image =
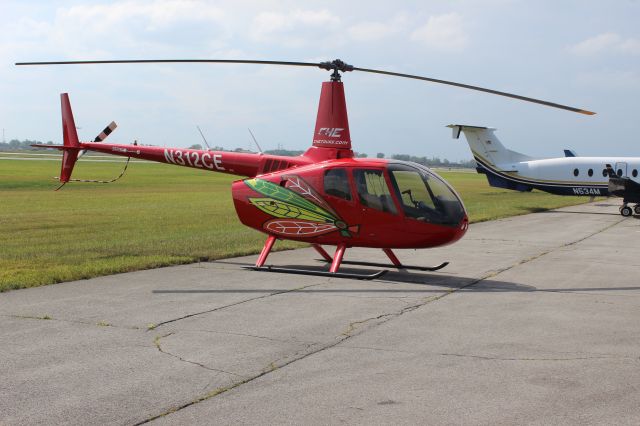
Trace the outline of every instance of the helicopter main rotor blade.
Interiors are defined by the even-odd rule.
[[[425,81],[453,86],[472,90],[479,91],[501,96],[508,97],[520,100],[539,104],[547,106],[566,110],[587,115],[593,115],[596,113],[594,112],[551,102],[495,90],[444,80],[437,79],[414,75],[378,70],[354,67],[353,70],[371,73],[401,77]]]
[[[251,64],[274,65],[316,67],[327,70],[333,70],[336,76],[340,70],[342,72],[357,71],[412,79],[453,86],[511,98],[519,100],[593,116],[595,112],[538,99],[471,85],[444,80],[408,74],[379,70],[355,67],[344,62],[338,59],[331,61],[315,63],[309,62],[276,61],[254,60],[216,59],[141,59],[139,60],[96,60],[29,62],[19,62],[14,65],[66,65],[89,64],[115,64],[138,63],[206,63]]]
[[[34,62],[18,62],[14,64],[19,66],[28,65],[67,65],[90,64],[115,64],[138,63],[224,63],[277,65],[320,67],[319,63],[298,62],[278,61],[249,60],[203,59],[142,59],[140,60],[91,60],[69,61],[56,61]]]

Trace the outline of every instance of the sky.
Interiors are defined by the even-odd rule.
[[[62,142],[59,93],[69,92],[81,140],[91,140],[113,119],[120,127],[107,139],[111,142],[183,147],[203,142],[195,126],[201,127],[210,144],[228,149],[253,147],[247,128],[251,128],[263,149],[305,150],[311,145],[321,83],[328,80],[328,72],[319,69],[253,65],[182,64],[15,67],[14,62],[37,61],[109,59],[247,59],[315,62],[339,58],[354,66],[427,76],[510,92],[598,112],[593,117],[482,93],[419,81],[354,72],[343,75],[354,151],[374,156],[379,152],[444,158],[455,161],[472,159],[465,142],[451,139],[451,131],[445,126],[451,123],[495,127],[502,142],[513,150],[540,157],[560,156],[566,147],[582,155],[640,156],[636,127],[640,98],[640,1],[545,0],[353,1],[204,1],[200,0],[102,1],[0,1],[0,7],[0,123],[6,140],[21,139]]]

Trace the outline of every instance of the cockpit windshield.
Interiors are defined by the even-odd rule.
[[[464,216],[465,212],[462,203],[453,190],[443,181],[427,169],[416,168],[405,164],[389,164],[388,168],[390,177],[398,199],[401,203],[405,215],[410,218],[430,223],[449,225],[458,225]]]

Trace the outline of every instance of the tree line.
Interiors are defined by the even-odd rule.
[[[8,142],[0,142],[0,151],[26,150],[37,149],[30,146],[32,144],[42,144],[42,141],[32,140],[27,139],[22,141],[15,139],[13,139]],[[46,144],[54,145],[55,144],[51,141],[47,141]]]

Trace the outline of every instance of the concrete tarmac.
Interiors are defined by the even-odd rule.
[[[379,280],[365,281],[256,272],[240,269],[255,262],[255,256],[129,273],[0,294],[0,424],[284,424],[640,424],[640,219],[620,217],[615,203],[607,201],[472,225],[465,238],[452,246],[429,250],[400,250],[396,252],[405,264],[430,265],[451,261],[446,269],[430,273],[393,270]],[[312,248],[271,254],[269,265],[320,267]],[[345,258],[353,260],[386,261],[381,250],[350,249]],[[371,269],[352,267],[344,271],[362,271]]]

